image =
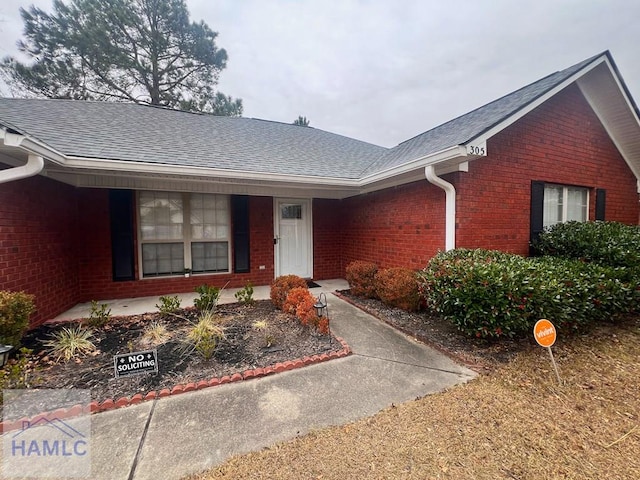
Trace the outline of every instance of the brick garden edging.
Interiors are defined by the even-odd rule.
[[[175,385],[170,389],[166,388],[158,391],[151,391],[143,395],[139,393],[129,397],[122,397],[116,400],[110,398],[101,402],[93,401],[86,405],[78,405],[49,412],[40,413],[30,418],[24,418],[14,421],[0,422],[0,433],[21,429],[26,421],[33,423],[43,418],[54,419],[65,419],[75,417],[84,414],[92,414],[138,404],[144,401],[154,400],[225,384],[249,380],[325,362],[331,360],[348,356],[353,352],[345,340],[339,337],[334,337],[342,346],[341,350],[328,353],[309,356],[274,364],[266,367],[247,370],[243,372],[193,383]]]

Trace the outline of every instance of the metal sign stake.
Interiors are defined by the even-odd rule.
[[[560,377],[558,368],[556,363],[552,352],[551,347],[547,347],[554,369],[556,376],[559,385],[562,386],[562,381]]]

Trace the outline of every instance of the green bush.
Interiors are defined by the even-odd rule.
[[[614,267],[623,267],[635,269],[640,268],[640,227],[613,222],[594,221],[596,222],[574,222],[560,223],[546,229],[533,244],[534,250],[541,255],[546,255],[584,260],[602,265]]]
[[[237,291],[234,295],[238,302],[247,305],[251,305],[256,301],[253,299],[254,289],[252,283],[249,281],[243,288]]]
[[[418,309],[419,305],[419,299],[417,278],[415,272],[406,268],[398,267],[380,270],[375,274],[375,284],[377,296],[386,304],[409,311],[414,311]]]
[[[195,308],[202,312],[208,311],[212,311],[216,308],[221,293],[221,289],[217,287],[205,284],[198,286],[195,290],[200,296],[194,300],[194,304]]]
[[[615,319],[617,315],[637,309],[639,292],[635,286],[625,281],[625,269],[606,267],[574,260],[549,257],[535,258],[524,258],[516,255],[484,250],[454,250],[449,252],[438,254],[419,275],[420,292],[428,306],[452,322],[465,334],[482,337],[519,336],[529,334],[535,322],[541,318],[548,318],[560,329],[576,328],[595,320]]]
[[[355,261],[348,264],[345,270],[345,277],[349,284],[352,295],[362,296],[368,298],[377,298],[375,276],[378,270],[378,266],[374,263],[362,261]]]
[[[158,309],[161,315],[166,317],[176,313],[180,309],[181,301],[178,295],[173,296],[160,296],[159,298],[160,304],[155,305]]]
[[[40,369],[37,361],[34,361],[33,351],[22,346],[14,358],[9,360],[7,364],[0,370],[0,389],[23,389],[31,387],[39,381],[37,377],[32,380],[29,375]],[[0,392],[0,406],[2,406],[2,396]]]
[[[18,292],[0,291],[0,343],[7,344],[15,346],[19,345],[21,340],[29,325],[29,317],[35,311],[34,302],[34,296],[23,292]]]
[[[295,275],[285,275],[276,278],[272,284],[270,290],[270,297],[273,304],[278,308],[282,310],[283,308],[290,290],[294,288],[303,288],[308,289],[306,281],[300,277]]]
[[[108,306],[108,304],[99,304],[97,301],[93,300],[91,302],[91,309],[89,319],[89,325],[96,327],[102,327],[110,320],[111,316],[111,310]]]

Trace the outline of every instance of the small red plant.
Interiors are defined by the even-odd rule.
[[[320,333],[324,335],[328,335],[329,333],[329,319],[328,317],[324,317],[320,319],[319,319],[318,323],[317,328]]]
[[[309,297],[304,299],[296,308],[296,316],[303,325],[317,326],[319,318],[316,313],[314,306],[315,302],[315,298],[309,293]]]
[[[378,266],[374,263],[362,261],[354,261],[347,265],[345,271],[345,275],[350,287],[351,293],[354,295],[370,298],[377,298],[375,283],[375,276],[378,270]]]
[[[297,310],[298,306],[306,300],[310,299],[313,300],[313,297],[306,286],[304,287],[296,287],[289,290],[282,308],[283,311],[295,315]]]
[[[276,278],[271,286],[270,293],[270,297],[273,304],[278,308],[285,311],[284,306],[285,302],[290,291],[295,288],[302,288],[306,289],[308,288],[305,280],[295,275],[286,275]]]
[[[375,280],[376,290],[379,297],[384,303],[409,311],[414,311],[418,309],[419,305],[419,298],[417,277],[414,271],[404,268],[397,267],[378,271],[375,276]]]

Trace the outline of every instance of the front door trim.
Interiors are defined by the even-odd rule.
[[[294,273],[300,277],[311,279],[313,275],[313,236],[312,199],[286,198],[274,198],[274,244],[275,278],[285,274],[292,273],[283,271],[283,259],[281,249],[280,227],[281,206],[285,204],[299,204],[303,205],[303,212],[307,213],[302,215],[305,223],[303,227],[307,237],[306,246],[301,247],[305,249],[307,267],[305,271]]]

